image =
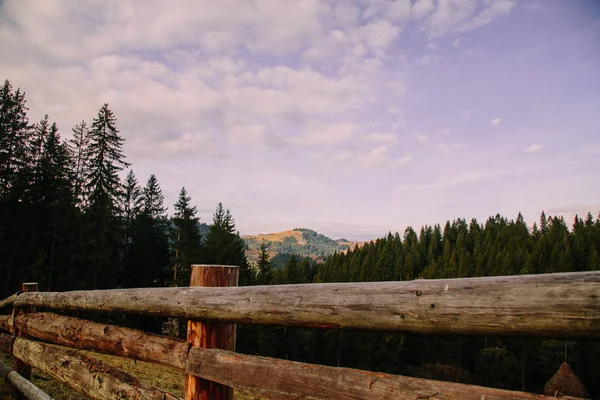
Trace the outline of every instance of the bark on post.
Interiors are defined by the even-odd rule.
[[[13,359],[13,369],[20,375],[27,380],[31,381],[31,367],[27,365],[22,361],[15,357]],[[22,292],[38,292],[38,282],[31,282],[29,283],[22,283]],[[24,307],[16,310],[15,317],[22,314],[35,311],[35,307]],[[26,400],[25,395],[15,388],[13,388],[13,400]],[[24,335],[18,330],[16,330],[15,333],[17,337],[27,337]]]
[[[187,339],[192,347],[213,348],[235,351],[236,324],[213,321],[196,321],[188,320]],[[238,286],[239,267],[235,266],[207,265],[192,265],[190,286],[219,287]],[[218,383],[202,379],[193,375],[186,374],[185,389],[185,400],[233,400],[233,389]]]

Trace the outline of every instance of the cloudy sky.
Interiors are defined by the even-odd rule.
[[[7,0],[0,2],[0,75],[26,91],[33,121],[48,113],[66,137],[80,120],[90,121],[105,101],[118,117],[118,128],[126,139],[125,151],[140,182],[155,172],[171,209],[180,187],[185,185],[206,222],[220,200],[231,210],[242,234],[306,227],[336,237],[371,238],[412,225],[432,224],[459,217],[483,219],[498,212],[514,218],[520,210],[530,222],[541,213],[600,212],[600,3],[596,0],[395,0],[299,0],[43,1]]]

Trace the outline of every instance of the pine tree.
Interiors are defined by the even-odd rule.
[[[7,79],[0,90],[0,198],[5,198],[15,184],[17,179],[17,175],[27,164],[29,159],[29,155],[27,151],[29,149],[28,142],[31,130],[28,119],[26,114],[28,110],[26,104],[25,95],[19,88],[13,93],[13,87]]]
[[[126,228],[130,226],[134,218],[141,213],[143,206],[143,201],[142,192],[133,170],[130,170],[127,175],[123,184],[123,203],[121,207],[125,218],[125,222]]]
[[[176,286],[180,285],[185,286],[189,285],[190,273],[190,268],[192,264],[199,262],[202,248],[200,232],[198,228],[199,220],[197,216],[197,207],[191,205],[191,199],[184,186],[180,192],[178,200],[174,207],[175,211],[172,221],[173,225],[171,233],[175,255],[173,266],[173,282]]]
[[[25,275],[21,258],[30,253],[31,241],[27,240],[30,220],[28,216],[25,196],[31,189],[27,174],[23,175],[23,171],[29,166],[30,158],[28,151],[31,129],[27,116],[27,107],[24,93],[18,88],[15,92],[7,79],[0,89],[0,286],[0,296],[4,297],[14,291],[14,287],[20,283],[19,279]]]
[[[123,284],[129,287],[149,287],[166,285],[169,279],[168,272],[171,258],[169,242],[169,235],[162,192],[156,176],[152,174],[142,192],[141,211],[134,219],[131,229],[131,242],[124,257],[124,273]]]
[[[73,135],[71,139],[68,142],[69,149],[72,160],[72,171],[74,182],[74,193],[78,203],[78,206],[83,209],[87,206],[86,202],[85,179],[89,167],[88,148],[90,142],[89,129],[85,121],[82,121],[72,129]]]
[[[116,275],[118,265],[121,236],[117,220],[119,213],[118,207],[122,193],[122,188],[118,175],[124,168],[129,166],[125,159],[122,149],[124,141],[116,127],[116,118],[111,110],[104,104],[93,121],[89,134],[89,143],[88,150],[89,168],[86,174],[86,189],[89,193],[89,204],[86,210],[87,217],[89,221],[89,250],[90,258],[85,281],[95,288],[100,287],[111,287],[115,285]]]
[[[167,209],[164,205],[164,197],[161,189],[155,174],[151,174],[143,191],[143,204],[142,211],[153,219],[164,217]]]
[[[45,278],[46,287],[50,290],[55,286],[62,288],[68,287],[73,278],[73,271],[70,267],[71,250],[70,235],[74,204],[70,170],[70,156],[66,143],[62,142],[56,124],[52,124],[42,145],[43,149],[40,164],[40,183],[41,201],[38,207],[40,215],[45,215],[46,223],[45,239],[44,244],[46,249]]]
[[[253,270],[249,266],[245,252],[245,243],[235,228],[234,220],[229,210],[224,210],[223,206],[220,202],[213,216],[213,222],[209,229],[206,240],[205,255],[207,263],[214,264],[234,265],[239,266],[239,286],[251,285],[255,283],[256,277]]]
[[[261,243],[259,252],[258,269],[257,284],[262,285],[268,285],[272,284],[273,278],[273,273],[270,261],[269,260],[269,254],[267,250],[266,242]]]

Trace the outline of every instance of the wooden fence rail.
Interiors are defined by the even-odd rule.
[[[166,364],[179,368],[186,373],[270,399],[302,398],[307,399],[414,399],[418,398],[479,400],[484,397],[488,399],[551,399],[535,394],[415,378],[344,368],[322,366],[264,357],[252,356],[216,349],[192,348],[184,358],[177,357],[176,362]],[[107,325],[48,313],[37,313],[20,317],[15,321],[29,336],[78,348],[165,364],[163,356],[170,346],[169,341],[188,346],[186,342],[167,338],[165,342],[155,341],[157,336],[132,329],[120,328],[104,338],[96,336],[98,329]],[[153,399],[167,394],[160,391],[145,392],[131,382],[124,372],[114,373],[115,369],[89,357],[81,356],[74,360],[70,356],[75,353],[63,348],[19,338],[15,341],[13,352],[16,356],[78,390],[84,391],[78,381],[94,382],[107,380],[106,376],[128,389],[122,393],[140,393]],[[93,399],[109,398],[107,389],[97,384],[97,387],[87,388],[85,393]],[[77,340],[79,328],[83,332],[91,332],[93,337],[82,341]],[[28,329],[34,322],[51,321],[46,327],[38,326],[33,330]],[[151,353],[141,349],[145,341],[153,342]],[[0,341],[8,342],[14,336],[0,334]],[[133,345],[131,349],[124,351],[119,343],[124,346]],[[57,360],[70,360],[66,366]],[[132,338],[136,338],[138,342],[131,342]],[[90,324],[97,325],[90,330]],[[158,355],[148,357],[148,353]]]
[[[29,400],[53,400],[52,398],[36,386],[22,376],[16,371],[0,362],[0,378],[5,380],[8,382]]]
[[[22,293],[11,300],[16,310],[38,307],[59,310],[79,310],[120,312],[168,316],[195,320],[214,320],[207,325],[198,323],[200,338],[233,337],[228,333],[214,331],[208,336],[204,326],[220,327],[215,321],[291,326],[345,328],[426,333],[600,339],[600,272],[577,273],[397,282],[323,284],[244,287],[198,287],[79,291],[59,293]],[[175,399],[173,395],[143,383],[124,372],[64,347],[36,342],[37,339],[73,348],[89,350],[167,365],[181,370],[189,376],[200,378],[195,389],[186,388],[186,400],[200,398],[197,389],[207,381],[253,393],[271,399],[297,398],[310,399],[550,399],[541,395],[342,368],[329,367],[240,354],[213,347],[210,341],[195,339],[186,341],[154,335],[137,330],[98,323],[46,312],[13,312],[14,317],[0,315],[0,330],[21,333],[23,339],[0,333],[0,351],[9,352],[24,363],[40,369],[93,399],[122,398]],[[220,385],[204,386],[202,398],[217,399],[232,392],[212,391]]]
[[[348,328],[433,334],[524,336],[563,338],[600,338],[600,272],[574,273],[393,282],[312,284],[215,288],[211,287],[135,289],[23,293],[13,302],[17,307],[36,306],[64,310],[81,310],[159,315],[195,320],[210,319],[225,322],[309,327]]]

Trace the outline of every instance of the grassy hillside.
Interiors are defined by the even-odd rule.
[[[246,251],[249,261],[255,263],[258,259],[258,253],[261,242],[265,242],[271,258],[274,262],[274,267],[278,266],[277,260],[281,258],[286,259],[285,255],[289,255],[293,254],[302,257],[308,257],[314,260],[321,260],[330,255],[336,252],[344,252],[358,245],[362,245],[362,242],[352,242],[345,239],[334,240],[326,236],[309,229],[297,228],[296,229],[273,233],[253,235],[248,235],[243,237],[247,245]]]

